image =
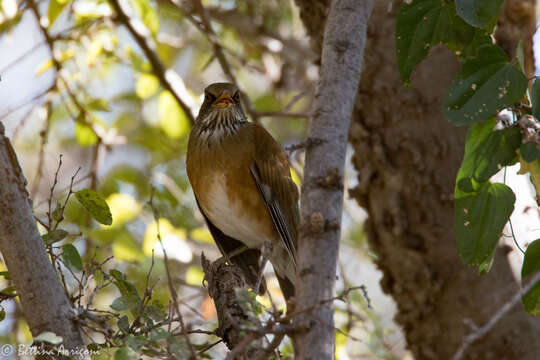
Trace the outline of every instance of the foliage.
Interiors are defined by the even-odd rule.
[[[514,209],[515,196],[510,188],[503,184],[491,183],[490,178],[504,167],[520,161],[522,166],[521,174],[529,172],[536,189],[540,192],[536,162],[540,161],[540,143],[538,135],[538,121],[540,113],[540,80],[536,78],[532,84],[531,99],[527,95],[527,79],[517,59],[510,61],[502,49],[491,43],[490,35],[493,30],[502,0],[469,1],[414,0],[403,3],[399,11],[396,32],[396,47],[399,69],[404,80],[408,81],[412,71],[427,55],[432,46],[441,43],[454,51],[464,62],[461,69],[456,75],[446,97],[442,111],[447,120],[457,125],[470,125],[465,146],[465,155],[456,179],[454,210],[454,221],[459,255],[466,264],[477,266],[481,275],[489,271],[500,236]],[[533,241],[527,249],[522,270],[523,279],[538,269],[537,243]],[[522,298],[526,312],[537,315],[537,305],[540,300],[540,292],[538,284]],[[498,126],[496,116],[502,110],[509,110],[514,120],[509,126]],[[534,115],[533,125],[524,121],[527,115]]]
[[[7,125],[29,183],[39,229],[50,258],[74,307],[94,359],[171,358],[186,359],[194,350],[199,358],[220,358],[225,351],[213,331],[217,321],[213,304],[202,284],[203,277],[199,256],[202,251],[217,259],[218,252],[198,211],[187,180],[184,162],[191,119],[200,104],[204,85],[216,81],[234,81],[249,97],[246,110],[251,119],[263,123],[282,144],[298,142],[305,137],[307,112],[315,85],[314,68],[306,65],[313,57],[297,12],[287,0],[256,3],[250,0],[230,1],[199,1],[152,1],[52,0],[43,2],[0,0],[0,48],[4,51],[6,39],[38,39],[20,59],[3,52],[10,63],[0,70],[2,88],[19,83],[20,68],[32,75],[32,84],[13,92],[26,92],[27,98],[0,111],[0,120]],[[349,333],[363,332],[364,320],[377,325],[377,334],[362,333],[369,342],[369,351],[384,354],[391,353],[391,346],[385,343],[379,317],[359,299],[351,295],[347,309],[355,312],[354,322],[347,319]],[[239,296],[265,321],[284,306],[274,278],[269,278],[273,304],[269,297],[257,298],[251,292],[239,291]],[[1,343],[28,342],[31,338],[24,320],[14,307],[0,307],[0,322],[6,318],[7,335],[0,335]],[[0,271],[0,301],[16,297],[7,271]],[[353,340],[341,334],[339,351],[346,351]],[[291,157],[298,182],[302,171],[302,162]],[[175,309],[169,275],[179,303],[179,309]],[[127,18],[121,17],[115,4],[121,3]],[[180,315],[191,333],[187,336],[181,324]],[[281,347],[290,353],[290,343],[287,339]],[[27,37],[16,35],[17,31],[32,33]]]

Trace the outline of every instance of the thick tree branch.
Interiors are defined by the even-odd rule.
[[[34,337],[45,331],[52,332],[63,338],[63,344],[65,348],[80,351],[85,349],[83,341],[77,325],[72,321],[75,314],[55,271],[47,255],[44,244],[37,229],[32,210],[31,202],[26,189],[26,182],[15,153],[8,138],[4,134],[4,125],[0,121],[0,190],[0,250],[20,300],[25,318]]]
[[[131,10],[124,0],[111,0],[110,2],[117,14],[118,21],[127,27],[132,36],[144,53],[151,65],[154,74],[159,80],[163,87],[171,93],[185,113],[191,123],[195,123],[192,109],[194,105],[189,96],[182,80],[176,72],[170,69],[166,69],[156,52],[155,45],[148,30],[140,20],[130,14]]]
[[[360,79],[364,47],[366,41],[368,20],[373,6],[373,0],[358,1],[354,0],[333,0],[325,27],[322,51],[321,74],[315,98],[313,116],[309,129],[308,138],[315,145],[307,148],[305,169],[302,192],[302,215],[303,221],[299,248],[298,275],[296,291],[296,309],[301,312],[333,296],[339,243],[343,195],[343,173],[347,140],[350,121]],[[295,321],[310,322],[312,326],[309,331],[297,334],[295,338],[297,359],[334,359],[334,333],[332,303],[326,303],[300,314]]]

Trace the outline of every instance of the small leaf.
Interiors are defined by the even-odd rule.
[[[498,16],[500,7],[503,1],[504,0],[456,0],[456,10],[459,16],[464,19],[468,23],[476,27],[485,28],[489,26],[487,25],[495,24],[496,17]]]
[[[149,340],[154,341],[156,341],[168,338],[172,336],[172,334],[164,329],[165,328],[157,328],[150,331]]]
[[[538,159],[540,158],[540,151],[537,147],[536,143],[530,142],[528,142],[520,145],[520,152],[522,157],[525,162],[533,162]]]
[[[115,299],[111,305],[110,307],[115,310],[120,311],[127,311],[134,310],[138,305],[139,301],[138,297],[137,297],[133,295],[128,295],[124,296],[121,296]]]
[[[540,239],[537,239],[529,244],[525,252],[521,275],[522,279],[522,283],[525,283],[526,278],[540,270]],[[540,283],[537,284],[522,297],[522,301],[525,311],[532,315],[540,316]]]
[[[524,74],[512,64],[508,63],[506,56],[502,49],[497,46],[487,45],[479,48],[479,57],[465,63],[454,79],[443,105],[443,113],[448,120],[457,125],[465,125],[483,120],[495,114],[502,109],[517,102],[524,94],[527,87],[527,80]]]
[[[118,328],[125,333],[128,333],[130,325],[129,322],[127,315],[121,316],[117,323]]]
[[[34,337],[34,341],[37,342],[46,342],[55,345],[57,345],[63,342],[63,338],[50,331],[41,332],[38,336]]]
[[[89,126],[78,121],[75,125],[75,137],[80,146],[85,147],[94,145],[98,143],[98,138],[93,129]]]
[[[539,122],[540,120],[540,78],[535,78],[531,89],[531,98],[532,114]]]
[[[158,79],[153,75],[145,73],[141,73],[138,77],[136,81],[136,88],[135,88],[137,96],[142,99],[146,99],[152,96],[156,93],[159,88],[160,84]]]
[[[49,27],[52,26],[68,2],[68,0],[50,0],[49,4],[48,13]]]
[[[62,246],[63,258],[65,265],[73,269],[80,271],[82,270],[82,261],[80,256],[76,248],[71,244],[66,244]]]
[[[184,111],[180,107],[170,92],[165,90],[160,93],[158,103],[159,122],[162,129],[169,138],[178,139],[186,135],[190,129],[190,123]]]
[[[125,339],[125,343],[132,349],[136,351],[140,349],[147,341],[143,336],[138,336],[128,335]]]
[[[514,209],[515,195],[507,185],[497,183],[493,184],[488,182],[483,184],[477,192],[455,199],[454,210],[454,219],[457,244],[459,255],[464,263],[475,266],[480,266],[483,272],[487,272],[486,265],[491,263],[494,252],[504,227]]]
[[[117,350],[114,355],[114,360],[130,360],[131,358],[132,353],[130,349],[126,347],[122,347]]]
[[[69,233],[66,231],[62,229],[55,229],[57,230],[53,230],[42,236],[43,241],[44,241],[47,246],[59,241],[63,240]]]
[[[112,225],[112,216],[109,208],[107,204],[95,191],[88,189],[83,189],[75,193],[76,198],[81,204],[92,216],[95,220],[102,224],[107,225]]]
[[[86,109],[93,111],[100,111],[109,112],[112,110],[109,105],[107,100],[100,98],[95,98],[86,103]]]

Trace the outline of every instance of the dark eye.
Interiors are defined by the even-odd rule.
[[[233,99],[235,102],[239,102],[240,100],[240,95],[238,91],[233,95]]]
[[[213,95],[209,93],[205,93],[205,101],[212,102],[216,99]]]

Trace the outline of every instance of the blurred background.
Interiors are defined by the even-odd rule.
[[[45,222],[51,198],[52,209],[64,202],[73,176],[73,190],[94,189],[107,201],[114,219],[110,227],[94,222],[74,198],[68,200],[61,227],[70,234],[55,246],[70,243],[75,246],[84,264],[103,263],[103,270],[118,269],[139,289],[144,289],[150,269],[155,305],[167,309],[170,299],[154,213],[149,205],[150,198],[158,216],[162,243],[169,258],[185,321],[193,328],[211,330],[218,325],[213,303],[202,284],[201,251],[213,261],[219,254],[197,208],[185,171],[185,154],[192,116],[196,116],[205,85],[219,81],[235,81],[246,95],[244,106],[251,121],[260,121],[289,152],[295,181],[301,186],[303,153],[295,146],[305,139],[310,106],[318,77],[317,56],[312,50],[293,1],[217,0],[192,1],[172,0],[25,0],[0,0],[0,119],[13,143],[26,178],[37,218]],[[400,330],[393,321],[395,306],[391,298],[383,294],[379,286],[380,274],[371,261],[377,256],[369,251],[362,228],[366,214],[346,193],[337,292],[352,286],[365,285],[369,300],[360,292],[351,293],[347,302],[336,301],[337,359],[411,359]],[[0,323],[0,344],[28,344],[32,339],[17,302],[8,299],[0,303],[6,317]],[[102,286],[107,280],[97,271],[86,282],[81,302],[91,301],[91,309],[112,313],[110,305],[120,294],[113,286]],[[539,227],[533,218],[514,221],[519,241],[530,241]],[[284,306],[276,280],[267,267],[270,292],[280,308]],[[78,294],[78,271],[65,271],[65,283],[72,294]],[[211,358],[223,358],[226,351],[224,344],[217,344],[204,353]],[[513,189],[526,207],[530,204],[527,184]],[[85,334],[85,341],[99,344],[104,342],[102,333],[89,330]],[[354,187],[357,175],[347,160],[346,188]],[[194,344],[212,344],[218,339],[207,335],[193,335]],[[115,348],[92,357],[96,359],[110,359]],[[0,287],[9,293],[8,282],[0,276]],[[259,301],[270,309],[269,297],[260,297]],[[290,353],[290,343],[282,345],[283,354]],[[117,324],[113,315],[110,324]]]

